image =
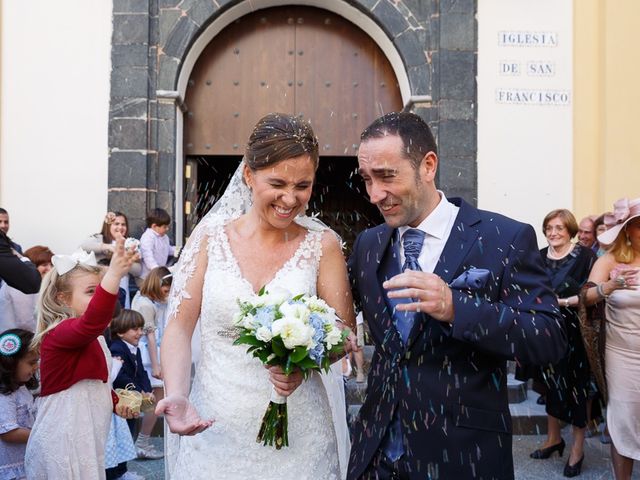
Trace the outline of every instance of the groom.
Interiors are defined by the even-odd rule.
[[[355,426],[348,479],[513,479],[511,427],[506,384],[508,358],[533,366],[559,361],[567,346],[555,298],[542,265],[532,227],[494,213],[482,211],[457,198],[448,199],[434,185],[438,163],[436,144],[429,128],[421,118],[411,113],[390,113],[376,120],[363,132],[357,161],[371,201],[381,210],[386,223],[359,234],[349,264],[354,295],[362,310],[375,347],[370,370],[366,397]]]

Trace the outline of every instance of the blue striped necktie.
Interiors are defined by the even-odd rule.
[[[405,261],[403,267],[403,271],[408,269],[416,271],[422,271],[418,261],[419,256],[424,242],[425,232],[417,229],[408,229],[403,235],[402,240],[404,249]]]
[[[404,273],[407,270],[422,271],[418,261],[419,256],[424,242],[425,232],[417,229],[409,229],[403,234],[402,239],[404,250],[405,261],[402,269]],[[396,411],[388,430],[387,435],[382,445],[383,451],[390,461],[396,462],[405,454],[402,436],[402,428],[398,412]],[[393,317],[398,331],[405,345],[413,326],[416,314],[415,312],[408,312],[398,311],[394,308],[400,303],[411,302],[411,299],[389,299],[394,305]]]

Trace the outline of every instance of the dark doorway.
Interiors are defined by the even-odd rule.
[[[369,203],[363,181],[357,173],[357,159],[353,157],[321,157],[320,164],[317,172],[313,195],[309,203],[308,214],[317,214],[320,219],[340,235],[346,246],[345,255],[349,254],[356,236],[360,232],[383,221],[378,209]],[[185,236],[189,236],[197,223],[208,211],[224,192],[232,176],[241,160],[241,156],[187,156],[185,179],[185,191],[189,208],[185,210]]]
[[[357,172],[357,157],[321,157],[320,164],[316,176],[316,183],[314,187],[314,193],[311,199],[308,212],[317,212],[320,219],[339,234],[346,245],[345,256],[350,253],[357,234],[367,228],[380,224],[384,221],[378,209],[369,202],[364,183]]]

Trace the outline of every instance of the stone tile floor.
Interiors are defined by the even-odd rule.
[[[559,458],[555,453],[549,460],[534,460],[529,458],[529,453],[537,448],[544,440],[544,435],[522,435],[513,437],[513,444],[515,475],[516,480],[558,480],[565,479],[562,473],[564,465],[568,457],[568,451],[571,440],[570,428],[566,427],[563,431],[563,436],[568,445],[563,457]],[[586,439],[585,452],[585,459],[582,473],[578,478],[582,480],[610,480],[614,479],[610,464],[609,446],[601,444],[598,437]],[[129,470],[145,476],[149,480],[160,480],[164,478],[164,459],[159,460],[137,460],[129,463]],[[640,480],[640,466],[636,466],[633,480]],[[157,448],[162,449],[162,438],[158,437],[153,439]]]

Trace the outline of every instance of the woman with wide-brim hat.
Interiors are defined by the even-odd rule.
[[[612,440],[611,452],[615,476],[618,480],[631,478],[634,460],[640,460],[640,220],[640,198],[629,200],[625,198],[615,202],[613,214],[606,216],[605,223],[611,228],[597,237],[601,244],[611,244],[610,250],[596,261],[589,278],[589,282],[583,290],[582,297],[586,306],[601,306],[603,328],[599,336],[597,324],[593,336],[588,333],[589,328],[584,328],[586,348],[591,350],[589,357],[604,394],[608,397],[607,424]]]

